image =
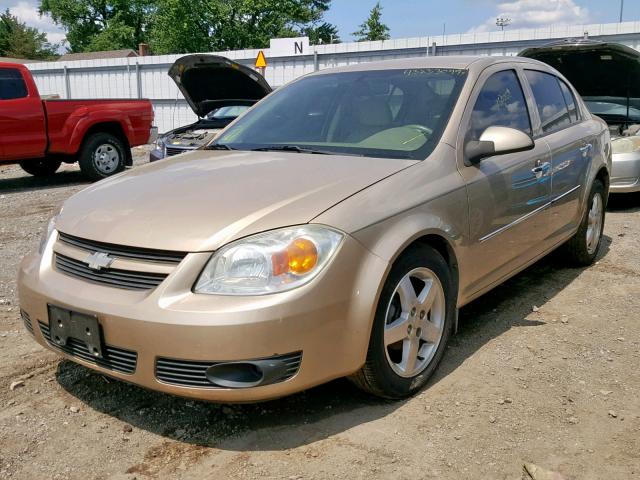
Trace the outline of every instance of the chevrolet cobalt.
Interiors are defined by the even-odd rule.
[[[245,402],[277,398],[345,375],[371,394],[389,398],[403,398],[423,387],[439,363],[456,326],[458,309],[560,246],[575,266],[593,263],[600,245],[608,195],[611,154],[609,131],[603,121],[591,114],[568,81],[552,67],[534,60],[511,57],[432,57],[354,65],[307,75],[273,92],[230,125],[206,148],[129,171],[93,185],[68,199],[49,223],[38,251],[25,257],[19,272],[19,293],[24,324],[36,341],[69,359],[107,375],[159,391],[210,401]]]

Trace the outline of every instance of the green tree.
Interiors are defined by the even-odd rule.
[[[129,48],[136,49],[139,43],[147,41],[148,32],[155,8],[156,1],[152,0],[41,0],[40,13],[49,13],[53,20],[65,29],[70,52],[76,52],[120,49]]]
[[[382,8],[379,2],[372,8],[369,16],[365,22],[360,25],[360,29],[353,33],[357,41],[370,41],[387,40],[390,38],[388,26],[381,21]]]
[[[303,29],[301,33],[305,36],[308,36],[312,45],[336,43],[340,43],[341,42],[337,28],[335,25],[323,21],[320,25],[313,25]]]
[[[8,9],[4,13],[0,13],[0,56],[28,59],[48,59],[56,56],[56,51],[59,45],[51,44],[47,41],[46,34],[28,26],[10,13]]]
[[[267,47],[271,38],[308,35],[312,43],[329,42],[332,34],[337,38],[337,30],[334,26],[323,21],[324,13],[328,10],[331,0],[280,0],[276,2],[272,0],[158,0],[150,36],[150,42],[154,53],[181,53],[201,51],[217,51]]]

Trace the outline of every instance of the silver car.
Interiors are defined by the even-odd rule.
[[[590,112],[606,121],[609,126],[612,138],[612,169],[610,189],[612,193],[624,193],[640,191],[640,105],[640,52],[624,45],[585,39],[568,39],[524,50],[520,55],[547,63],[563,74],[573,85],[581,96]]]

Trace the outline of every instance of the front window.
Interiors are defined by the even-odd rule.
[[[517,129],[531,135],[531,125],[527,106],[521,85],[514,70],[506,70],[495,73],[488,78],[480,91],[472,112],[467,140],[479,140],[482,134],[489,126],[502,126]]]
[[[242,150],[275,150],[415,159],[425,159],[437,143],[452,111],[467,74],[464,69],[419,69],[365,71],[321,74],[303,78],[273,93],[222,134],[210,148],[225,147]]]

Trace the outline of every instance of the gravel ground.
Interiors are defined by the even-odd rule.
[[[523,464],[529,462],[562,475],[566,479],[640,479],[640,194],[613,198],[608,213],[603,246],[597,264],[587,269],[565,269],[558,254],[546,258],[462,310],[459,333],[453,340],[435,377],[421,393],[407,401],[383,402],[368,398],[343,379],[288,398],[260,404],[227,406],[190,401],[148,391],[101,376],[41,348],[23,331],[15,285],[16,270],[23,255],[36,247],[49,216],[60,203],[87,184],[73,165],[47,180],[31,178],[14,166],[3,166],[0,174],[0,479],[144,479],[153,478],[270,479],[385,478],[404,479],[547,479],[540,474],[523,475]],[[144,151],[137,151],[136,163],[144,162]]]

